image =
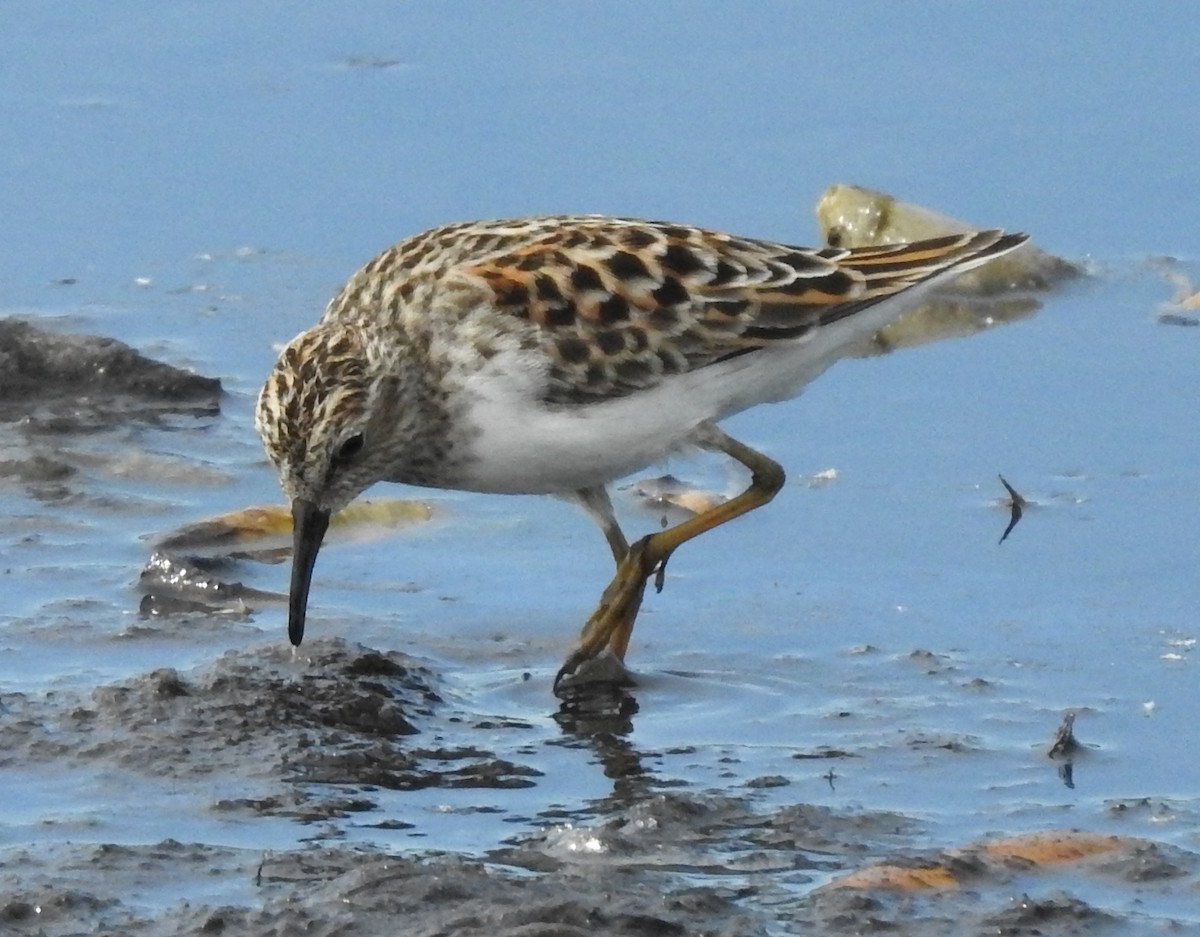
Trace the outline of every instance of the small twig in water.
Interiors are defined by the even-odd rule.
[[[1073,727],[1076,715],[1073,711],[1065,713],[1062,721],[1056,732],[1047,755],[1052,758],[1062,757],[1067,759],[1078,750],[1079,744],[1073,735]]]
[[[1011,519],[998,542],[1002,544],[1023,516],[1023,509],[1027,502],[1023,497],[1002,475],[998,475],[999,479],[1010,495]]]

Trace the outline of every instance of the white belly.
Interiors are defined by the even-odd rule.
[[[473,490],[502,493],[567,493],[586,487],[601,485],[655,463],[683,445],[690,431],[704,416],[665,412],[663,402],[635,395],[608,402],[568,408],[549,409],[537,404],[518,410],[497,400],[483,400],[471,413],[479,433],[471,447],[471,457],[460,485]]]
[[[781,342],[707,367],[667,378],[656,387],[606,402],[548,409],[540,402],[542,379],[532,368],[528,352],[501,353],[469,382],[473,398],[472,419],[476,432],[459,487],[502,493],[562,493],[606,483],[653,464],[687,444],[693,430],[702,421],[715,421],[758,404],[792,398],[840,357],[853,350],[922,299],[940,277],[935,277],[899,295],[815,330],[794,341]]]
[[[813,347],[794,344],[735,358],[727,362],[669,378],[653,388],[603,402],[548,408],[509,374],[492,373],[475,384],[470,418],[475,430],[462,476],[456,480],[456,487],[494,493],[567,493],[586,487],[602,485],[654,464],[688,445],[693,429],[702,421],[715,421],[756,404],[792,397],[829,365],[832,358],[815,354]]]

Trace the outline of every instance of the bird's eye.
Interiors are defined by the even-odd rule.
[[[343,441],[336,451],[334,458],[334,463],[340,466],[344,465],[353,459],[362,449],[364,445],[364,437],[362,433],[356,433]]]

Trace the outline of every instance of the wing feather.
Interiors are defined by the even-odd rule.
[[[675,224],[586,216],[566,216],[493,223],[498,231],[466,256],[453,258],[456,274],[487,287],[496,307],[529,324],[552,360],[548,398],[553,401],[599,400],[653,386],[667,376],[781,342],[793,342],[927,280],[971,268],[1020,245],[1026,236],[991,230],[950,235],[907,244],[845,249],[809,249]]]

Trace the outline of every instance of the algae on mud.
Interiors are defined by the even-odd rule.
[[[192,557],[247,556],[281,559],[277,551],[290,551],[292,532],[292,515],[284,505],[250,507],[192,523],[163,535],[154,542],[154,549],[161,552]],[[331,540],[369,540],[387,536],[403,528],[431,520],[437,514],[434,505],[424,500],[389,498],[371,498],[354,502],[331,517],[329,536]]]
[[[1083,275],[1082,267],[1046,253],[1030,242],[1005,256],[996,259],[945,284],[923,304],[879,332],[859,353],[876,354],[948,338],[965,337],[990,327],[1028,317],[1042,307],[1038,294],[1054,290]],[[867,247],[978,230],[982,228],[877,191],[837,183],[826,190],[817,203],[816,214],[822,237],[830,247]]]
[[[902,201],[885,193],[854,185],[834,184],[825,190],[815,207],[818,224],[826,244],[835,247],[862,247],[909,242],[921,239],[980,230],[984,227],[968,223],[913,203]],[[1082,267],[1045,252],[1030,242],[1015,250],[957,278],[942,291],[958,294],[992,295],[996,293],[1052,290],[1083,275]]]

